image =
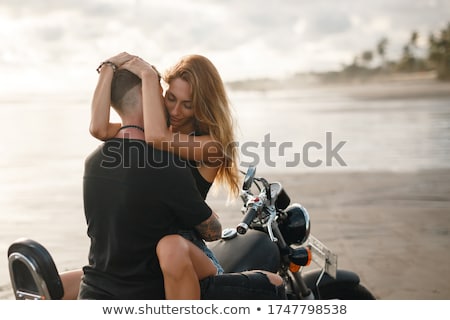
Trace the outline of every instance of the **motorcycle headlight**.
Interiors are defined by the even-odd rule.
[[[310,232],[310,220],[309,215],[307,211],[304,207],[299,204],[293,204],[285,210],[286,215],[286,219],[281,223],[279,227],[282,234],[288,244],[302,244],[308,239]]]

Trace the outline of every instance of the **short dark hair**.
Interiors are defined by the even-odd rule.
[[[141,85],[141,79],[133,73],[128,70],[124,69],[118,69],[114,74],[111,85],[111,105],[117,110],[122,110],[124,106],[123,105],[123,99],[126,93],[131,89],[138,85]]]

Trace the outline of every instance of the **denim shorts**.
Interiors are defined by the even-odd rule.
[[[224,271],[222,267],[212,251],[209,249],[203,239],[200,238],[195,231],[191,230],[183,230],[178,233],[182,236],[193,243],[203,251],[213,263],[216,266],[217,270],[217,275],[223,274],[225,272]]]

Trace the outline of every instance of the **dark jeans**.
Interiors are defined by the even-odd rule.
[[[249,273],[231,273],[212,276],[200,281],[201,291],[201,299],[204,300],[278,300],[287,299],[284,285],[276,286],[271,283],[265,274],[256,271]]]
[[[276,286],[271,283],[265,274],[256,271],[249,273],[231,273],[212,276],[200,281],[201,295],[201,300],[277,300],[286,299],[284,285]],[[99,300],[122,299],[144,300],[151,299],[163,299],[164,293],[159,291],[159,296],[155,291],[153,297],[135,292],[132,294],[119,297],[114,297],[107,292],[99,288],[82,281],[80,289],[79,299],[92,299]]]
[[[82,280],[80,286],[78,298],[80,300],[163,300],[165,296],[163,287],[159,288],[161,289],[148,290],[148,286],[143,288],[138,286],[121,287],[117,294],[113,294],[105,289]]]

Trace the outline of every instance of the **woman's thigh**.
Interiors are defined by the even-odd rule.
[[[217,275],[217,268],[212,261],[206,254],[205,252],[188,240],[185,240],[189,249],[190,257],[199,280],[201,280],[209,276]]]
[[[163,272],[169,268],[177,268],[178,264],[185,263],[190,261],[199,279],[200,280],[217,273],[217,268],[206,254],[199,248],[190,241],[179,235],[170,235],[161,239],[158,244],[157,249],[158,258],[162,267],[163,265]],[[177,259],[179,263],[176,263]]]

